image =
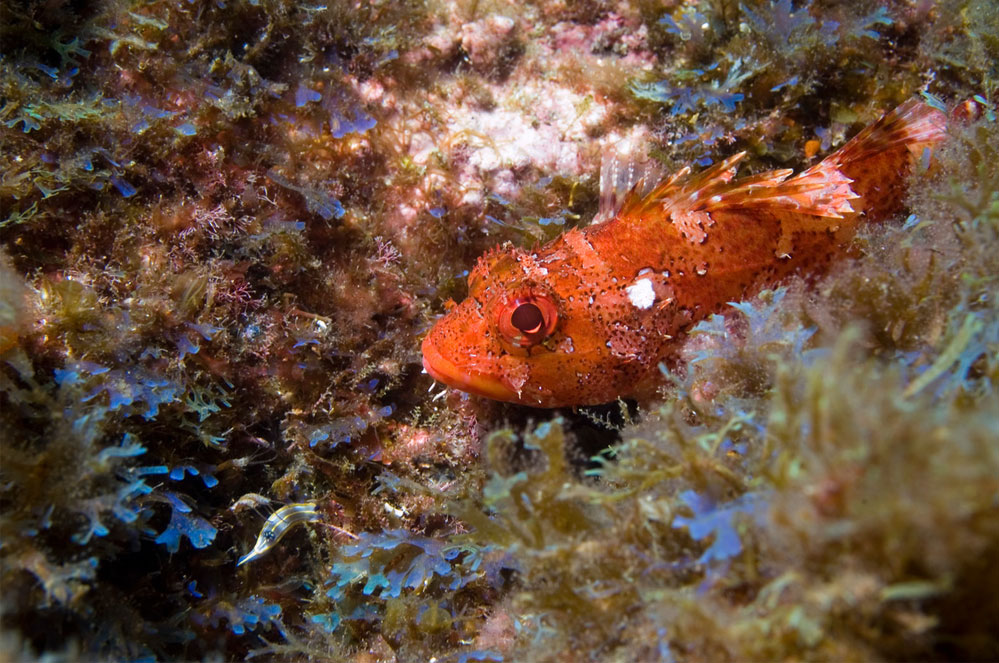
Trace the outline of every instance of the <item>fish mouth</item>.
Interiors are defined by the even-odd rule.
[[[511,402],[519,402],[519,395],[496,378],[477,373],[470,373],[461,369],[442,355],[428,337],[422,342],[423,365],[427,373],[434,379],[456,389],[495,400]]]

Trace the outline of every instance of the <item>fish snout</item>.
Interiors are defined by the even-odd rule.
[[[436,342],[434,330],[424,340],[421,347],[423,357],[422,361],[425,371],[435,380],[449,386],[466,392],[496,400],[511,402],[519,402],[519,395],[497,377],[462,366],[441,352]]]

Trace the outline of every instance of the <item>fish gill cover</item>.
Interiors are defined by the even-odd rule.
[[[5,2],[0,27],[0,576],[0,646],[11,659],[157,661],[210,659],[396,661],[996,659],[999,655],[998,571],[999,379],[999,137],[996,124],[999,9],[969,0],[906,2],[430,3],[131,2],[35,3]],[[609,146],[634,142],[669,172],[692,162],[703,167],[745,149],[747,172],[809,166],[887,110],[916,95],[953,117],[948,140],[916,175],[903,216],[860,233],[844,262],[744,299],[692,330],[649,401],[554,412],[528,411],[436,388],[420,370],[419,341],[450,298],[461,299],[474,259],[503,240],[529,248],[593,217],[598,207],[600,160]],[[283,528],[268,552],[237,568],[272,514],[308,503],[310,516]]]

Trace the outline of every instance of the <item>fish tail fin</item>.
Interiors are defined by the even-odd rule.
[[[948,121],[945,113],[917,99],[911,99],[884,115],[876,122],[868,126],[826,159],[846,168],[889,152],[905,152],[913,162],[923,158],[925,148],[932,149],[945,138]]]
[[[917,165],[924,171],[931,167],[933,150],[946,136],[948,120],[944,113],[917,99],[911,99],[886,114],[879,120],[863,130],[838,150],[813,168],[830,171],[835,170],[850,180],[850,186],[857,198],[852,204],[857,211],[865,214],[868,220],[879,221],[894,215],[902,208],[907,177]]]

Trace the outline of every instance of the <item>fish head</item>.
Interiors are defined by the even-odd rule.
[[[423,367],[434,379],[462,391],[492,399],[536,407],[557,407],[614,401],[631,377],[615,369],[622,357],[616,357],[598,318],[591,315],[592,301],[580,294],[578,282],[573,282],[556,263],[517,248],[502,245],[482,257],[468,278],[469,296],[437,321],[422,343]]]

